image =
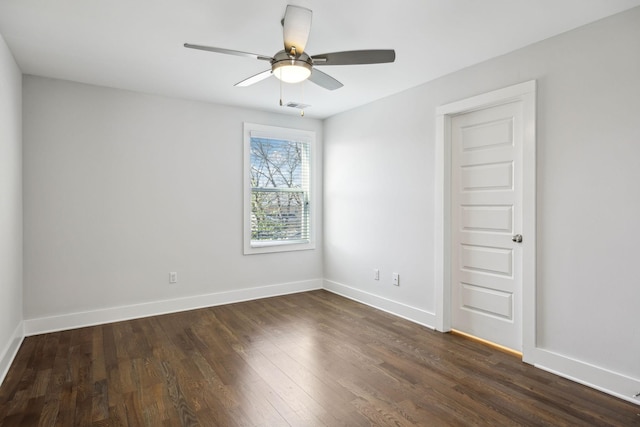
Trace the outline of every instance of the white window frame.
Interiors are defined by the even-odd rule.
[[[316,157],[316,137],[315,132],[311,131],[277,127],[245,122],[243,127],[244,151],[244,165],[243,169],[244,177],[243,192],[244,205],[243,228],[244,254],[248,255],[264,253],[284,252],[315,249],[316,213],[319,207],[317,200],[317,192],[315,186],[315,176],[317,168]],[[251,135],[265,138],[300,141],[309,144],[309,211],[308,215],[309,227],[309,242],[281,241],[252,243],[251,236],[251,196],[252,192],[250,171],[251,165]]]

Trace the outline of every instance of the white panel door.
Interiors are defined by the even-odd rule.
[[[522,248],[516,237],[522,230],[522,195],[523,125],[522,102],[511,102],[506,104],[486,108],[452,117],[451,122],[451,251],[451,324],[452,328],[518,351],[522,351]]]

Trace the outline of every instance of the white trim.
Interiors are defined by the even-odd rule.
[[[536,111],[537,99],[536,81],[531,81],[520,85],[523,91],[520,96],[522,103],[524,121],[523,140],[524,138],[522,171],[523,187],[523,228],[522,233],[528,239],[523,247],[522,319],[523,331],[523,361],[533,363],[529,355],[533,356],[533,350],[537,346],[536,318],[537,296],[537,165],[536,131],[537,117]]]
[[[530,81],[486,94],[451,103],[438,108],[436,112],[435,181],[435,236],[434,240],[435,256],[435,270],[434,274],[436,305],[435,321],[436,329],[444,332],[451,329],[450,314],[447,309],[450,305],[450,267],[449,263],[450,245],[450,175],[451,156],[448,132],[452,116],[516,100],[522,100],[524,117],[534,117],[533,123],[525,119],[523,178],[524,189],[523,200],[523,210],[530,218],[525,219],[523,233],[531,244],[527,250],[533,252],[532,256],[524,255],[523,271],[523,360],[539,368],[630,402],[640,405],[640,399],[632,397],[640,391],[640,380],[544,349],[537,347],[536,333],[536,264],[535,260],[536,248],[536,172],[535,149],[536,132],[535,125],[536,103],[536,81]]]
[[[435,318],[434,313],[401,303],[373,294],[333,281],[325,279],[323,289],[336,294],[353,300],[410,321],[434,330]]]
[[[554,374],[568,379],[638,405],[640,405],[640,399],[633,396],[640,391],[640,380],[575,359],[550,351],[542,349],[536,349],[535,361],[534,366]]]
[[[522,95],[530,93],[535,93],[536,89],[536,81],[532,80],[524,83],[517,84],[490,92],[457,101],[436,108],[436,116],[462,114],[481,109],[484,109],[493,106],[515,101],[520,100]]]
[[[436,119],[436,129],[434,193],[435,197],[434,222],[434,275],[435,297],[435,329],[442,332],[451,331],[451,319],[450,310],[444,309],[451,306],[451,299],[450,292],[445,292],[444,283],[450,283],[450,257],[444,255],[450,253],[450,208],[451,202],[450,167],[444,166],[451,163],[451,153],[450,144],[445,144],[444,140],[449,140],[450,118],[445,115],[438,115]]]
[[[0,385],[4,379],[25,337],[40,334],[126,320],[208,307],[276,296],[322,289],[367,305],[432,329],[437,322],[436,314],[379,296],[336,282],[324,279],[308,280],[183,298],[172,300],[160,301],[71,314],[26,320],[18,325],[9,343],[0,357]],[[632,397],[640,388],[639,380],[540,348],[535,348],[529,353],[530,362],[536,367],[636,404],[640,405],[640,400]]]
[[[0,384],[1,386],[20,348],[25,336],[24,329],[24,323],[20,322],[16,328],[2,353],[0,353]]]
[[[535,312],[536,300],[536,236],[535,219],[536,194],[535,129],[536,81],[530,81],[441,106],[436,110],[435,183],[434,249],[435,257],[434,275],[436,306],[436,329],[443,332],[451,330],[450,275],[450,252],[451,230],[450,213],[451,175],[450,124],[452,116],[516,101],[522,102],[525,127],[524,131],[523,162],[523,186],[525,190],[523,194],[523,234],[527,240],[527,244],[523,246],[523,298],[522,311],[523,333],[523,361],[534,363],[529,357],[536,344]]]
[[[302,250],[312,250],[316,248],[316,239],[317,217],[316,213],[320,207],[319,199],[316,183],[316,176],[319,163],[317,156],[316,131],[294,129],[243,122],[243,250],[244,255],[251,255],[265,253],[284,252]],[[256,245],[251,245],[251,226],[250,222],[251,212],[250,151],[252,136],[298,141],[308,143],[310,148],[309,157],[309,193],[310,197],[309,226],[309,242],[284,242],[264,243]]]
[[[540,348],[529,349],[528,359],[535,367],[633,403],[640,405],[640,400],[632,396],[640,390],[640,380],[575,359]],[[437,322],[435,314],[357,289],[337,282],[324,279],[323,289],[328,291],[421,325],[433,329]],[[535,359],[535,363],[530,361]]]
[[[55,316],[24,320],[24,334],[28,336],[83,327],[152,316],[197,309],[257,299],[321,289],[322,285],[322,278],[310,280],[236,290],[153,302],[123,306],[91,311],[73,313]]]

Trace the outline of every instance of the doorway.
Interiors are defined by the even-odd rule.
[[[526,349],[535,347],[535,80],[442,106],[437,111],[436,182],[436,329],[445,332],[454,329],[522,353],[526,359]]]

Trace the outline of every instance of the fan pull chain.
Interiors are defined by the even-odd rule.
[[[301,83],[301,102],[304,106],[304,89],[306,82],[306,80]],[[301,117],[304,117],[304,108],[305,107],[301,108]]]
[[[283,94],[283,84],[282,80],[279,80],[280,86],[280,97],[279,104],[282,108],[283,104],[282,96]]]

